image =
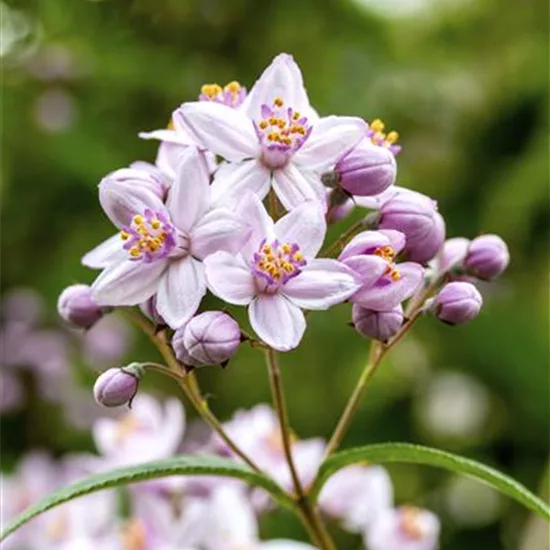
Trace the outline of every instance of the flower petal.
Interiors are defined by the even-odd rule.
[[[399,280],[388,284],[384,286],[373,286],[363,288],[352,297],[352,302],[356,303],[363,307],[377,311],[386,311],[395,308],[403,301],[412,296],[422,282],[424,269],[418,264],[411,262],[406,262],[397,265],[396,267],[401,276]]]
[[[159,140],[165,142],[187,146],[196,146],[196,144],[191,137],[187,134],[183,128],[178,128],[178,130],[165,129],[161,129],[148,132],[141,132],[138,134],[140,138],[147,140]]]
[[[292,210],[275,223],[275,233],[279,241],[283,243],[296,243],[300,246],[300,250],[306,258],[314,258],[322,246],[326,233],[326,225],[324,213],[319,203],[315,201],[309,201],[304,203]]]
[[[184,104],[174,112],[173,117],[176,124],[186,129],[190,134],[200,145],[232,162],[237,162],[247,158],[255,157],[259,150],[259,141],[254,129],[252,122],[243,112],[223,105],[210,102],[193,102]]]
[[[221,251],[205,258],[204,263],[208,287],[211,292],[223,300],[236,305],[245,305],[251,302],[256,292],[254,282],[254,278],[249,267],[245,262],[240,254],[236,255],[226,252]]]
[[[210,254],[220,251],[238,252],[249,235],[250,230],[243,220],[234,213],[226,208],[217,208],[212,210],[200,219],[196,225],[192,228],[190,233],[191,239],[191,254],[201,260]]]
[[[237,210],[237,214],[247,223],[249,230],[249,238],[242,248],[241,253],[246,261],[250,260],[255,252],[257,252],[260,246],[263,241],[272,242],[276,237],[273,220],[269,215],[262,202],[256,195],[250,193],[242,201]]]
[[[364,136],[367,129],[366,123],[362,119],[355,117],[346,117],[331,116],[322,118],[315,123],[309,137],[301,149],[297,151],[294,157],[294,161],[301,166],[313,171],[320,172],[327,170],[338,161],[341,157],[355,146]]]
[[[273,172],[273,177],[272,186],[280,201],[287,210],[291,210],[302,203],[308,200],[317,200],[326,207],[326,191],[318,175],[299,167],[291,161],[287,166]]]
[[[369,287],[375,284],[378,280],[386,271],[388,267],[388,263],[381,257],[373,255],[358,255],[347,257],[345,260],[339,259],[357,274],[363,287]]]
[[[287,282],[280,291],[299,307],[314,310],[324,310],[344,301],[354,294],[361,286],[360,278],[348,267],[335,259],[318,259],[310,260],[301,273]]]
[[[307,93],[304,87],[301,71],[291,55],[283,53],[275,57],[254,85],[239,109],[244,112],[252,119],[261,119],[261,108],[262,104],[271,105],[276,97],[281,97],[287,106],[309,118],[316,119],[316,113],[310,108]]]
[[[210,191],[209,187],[210,179],[209,172],[204,157],[195,147],[189,147],[183,151],[177,171],[176,178],[169,192],[167,202],[167,208],[170,214],[170,218],[181,231],[188,232],[198,219],[204,215],[209,205]]]
[[[300,308],[292,303],[284,296],[280,294],[261,294],[251,303],[248,310],[250,323],[254,331],[266,344],[279,351],[287,351],[297,347],[303,336],[306,326],[305,318]]]
[[[117,227],[121,228],[129,224],[133,216],[137,213],[141,214],[147,209],[169,216],[164,205],[159,197],[148,188],[152,176],[145,171],[126,169],[114,172],[103,179],[99,185],[99,200],[106,214]],[[125,177],[128,171],[133,172],[135,177],[131,178]],[[123,177],[118,177],[120,172],[124,172]]]
[[[168,265],[168,261],[160,260],[149,263],[140,261],[125,260],[121,262],[109,265],[98,277],[91,286],[93,299],[100,305],[117,306],[129,306],[136,305],[147,300],[157,291],[161,277]]]
[[[84,266],[96,269],[102,269],[113,263],[122,261],[126,259],[129,254],[122,247],[122,242],[119,232],[107,239],[87,253],[82,257],[81,262]]]
[[[198,310],[200,303],[206,292],[206,281],[203,264],[189,256],[171,262],[161,281],[158,291],[156,305],[158,312],[171,328],[177,329],[188,321]]]
[[[339,257],[340,261],[356,255],[360,255],[368,253],[379,247],[391,246],[396,253],[399,253],[403,248],[405,244],[405,235],[399,231],[391,230],[380,230],[376,231],[365,231],[358,234],[346,245]]]
[[[262,163],[255,159],[244,161],[239,164],[224,164],[216,173],[211,187],[212,199],[214,203],[227,205],[227,200],[231,199],[239,201],[246,193],[251,192],[255,194],[259,199],[263,200],[269,191],[271,179],[271,173]]]

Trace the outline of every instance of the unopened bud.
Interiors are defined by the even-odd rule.
[[[433,220],[433,224],[428,234],[421,238],[411,239],[407,239],[406,245],[404,251],[408,260],[423,264],[434,258],[440,250],[445,240],[446,231],[445,222],[441,214],[435,212]]]
[[[132,364],[127,367],[119,368],[111,368],[101,374],[95,382],[93,391],[96,402],[101,405],[107,407],[117,407],[131,402],[138,390],[139,381],[142,371],[138,364]]]
[[[400,305],[393,309],[388,311],[375,311],[353,304],[352,317],[353,325],[357,332],[366,337],[386,342],[398,332],[403,324],[404,318],[403,309]]]
[[[379,195],[395,182],[397,169],[394,156],[387,148],[375,146],[367,140],[363,140],[337,163],[335,169],[341,188],[351,195],[364,196]]]
[[[103,315],[106,310],[97,304],[92,298],[91,288],[87,285],[81,284],[77,284],[68,287],[61,293],[58,299],[58,311],[60,316],[67,322],[75,327],[87,329],[94,325]]]
[[[156,307],[156,303],[157,299],[155,294],[145,302],[141,303],[139,307],[141,311],[146,317],[152,321],[157,325],[166,325],[165,321],[159,313]]]
[[[463,237],[457,237],[445,241],[440,251],[437,259],[436,268],[439,275],[452,271],[453,269],[460,268],[465,257],[470,243],[470,241]]]
[[[453,325],[463,324],[475,318],[479,313],[481,309],[483,301],[481,295],[475,286],[467,282],[456,281],[446,284],[431,303],[429,309],[437,318],[446,323]]]
[[[232,317],[220,311],[208,311],[194,317],[183,327],[177,330],[172,341],[176,356],[186,365],[197,366],[224,364],[235,354],[241,342],[241,332],[238,324]]]
[[[510,258],[508,248],[506,244],[499,236],[490,234],[478,237],[471,242],[464,262],[464,266],[469,273],[483,280],[491,280],[501,275],[508,265]]]

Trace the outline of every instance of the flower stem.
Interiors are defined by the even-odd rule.
[[[308,531],[314,540],[322,550],[337,550],[317,511],[310,503],[299,478],[292,455],[291,444],[291,431],[289,426],[281,374],[277,352],[270,347],[265,354],[268,367],[271,391],[275,408],[278,416],[284,453],[291,475],[294,488],[295,500],[301,511],[302,519],[305,525],[309,526]]]
[[[341,234],[339,238],[324,250],[320,253],[320,257],[331,257],[334,253],[339,253],[342,248],[354,237],[358,230],[362,229],[364,227],[363,220],[360,220],[351,225],[345,232]]]
[[[368,360],[366,365],[362,371],[327,446],[326,455],[327,457],[334,453],[341,443],[349,427],[363,395],[368,388],[375,373],[383,358],[398,341],[404,336],[414,323],[421,313],[421,309],[419,306],[407,321],[403,325],[398,333],[386,343],[376,341],[372,342]]]
[[[147,320],[144,316],[132,309],[123,310],[141,330],[146,334],[159,350],[167,365],[166,369],[163,373],[176,379],[183,392],[199,414],[220,437],[233,452],[238,456],[250,467],[257,472],[262,473],[260,469],[238,446],[228,435],[220,422],[210,409],[207,401],[201,394],[195,376],[187,373],[184,367],[175,356],[171,347],[168,343],[164,330],[157,332],[154,325]],[[165,368],[159,366],[156,371],[162,372]]]

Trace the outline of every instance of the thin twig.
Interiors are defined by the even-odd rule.
[[[345,232],[341,234],[339,238],[329,246],[322,251],[319,256],[322,257],[331,257],[335,253],[339,253],[342,248],[353,238],[358,231],[363,228],[363,220],[360,220],[351,225]]]

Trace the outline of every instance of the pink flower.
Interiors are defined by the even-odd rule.
[[[393,503],[393,487],[388,473],[382,466],[349,466],[341,470],[330,478],[324,486],[319,499],[319,504],[323,513],[340,520],[345,528],[353,532],[359,532],[366,528],[376,517],[380,512],[391,507]]]
[[[362,287],[351,297],[351,301],[365,308],[376,311],[389,311],[411,296],[422,282],[423,270],[421,266],[413,262],[406,262],[395,265],[394,260],[397,255],[405,246],[405,237],[402,233],[392,230],[382,230],[378,231],[365,231],[353,238],[344,249],[339,257],[340,261],[355,271],[361,277]]]
[[[365,541],[369,550],[435,550],[438,546],[440,526],[439,520],[436,515],[429,511],[407,506],[402,506],[395,509],[388,509],[381,512],[367,529],[365,535]]]
[[[168,457],[176,451],[181,442],[185,427],[184,411],[180,401],[176,399],[171,399],[165,402],[164,406],[149,395],[139,394],[134,400],[132,409],[117,419],[105,418],[98,419],[94,425],[92,432],[96,446],[101,455],[111,464],[118,465],[124,465],[140,463]]]
[[[306,200],[325,201],[325,191],[319,175],[330,168],[366,134],[366,124],[359,118],[334,116],[319,118],[310,105],[299,68],[290,55],[280,53],[264,72],[239,108],[235,110],[213,102],[184,103],[172,116],[176,128],[189,133],[201,146],[235,164],[232,169],[218,172],[213,183],[213,195],[215,200],[225,196],[238,198],[246,191],[252,191],[262,200],[272,186],[284,207],[290,210]]]
[[[203,519],[203,535],[201,548],[205,550],[233,550],[237,549],[256,550],[316,550],[309,544],[288,540],[274,540],[262,543],[259,539],[259,531],[256,517],[250,503],[250,499],[240,490],[232,486],[221,486],[213,495],[209,501]]]
[[[99,305],[126,306],[141,304],[156,293],[156,309],[171,327],[178,328],[194,315],[206,291],[203,261],[208,255],[220,250],[234,251],[240,244],[246,227],[233,213],[224,207],[210,209],[209,175],[203,158],[195,149],[190,148],[183,154],[177,178],[169,192],[166,205],[148,189],[119,180],[103,181],[100,185],[100,200],[105,211],[111,220],[121,231],[117,243],[110,238],[84,258],[88,265],[104,265],[105,269],[92,285],[94,299]]]
[[[257,197],[251,194],[242,214],[251,224],[252,233],[246,244],[237,255],[219,251],[205,259],[206,273],[209,288],[216,295],[227,302],[238,305],[249,305],[248,312],[251,325],[261,339],[275,349],[285,351],[295,348],[299,343],[307,326],[301,309],[324,310],[347,299],[358,289],[360,285],[354,272],[336,259],[314,259],[324,240],[326,225],[321,207],[316,201],[304,203],[274,223]]]

